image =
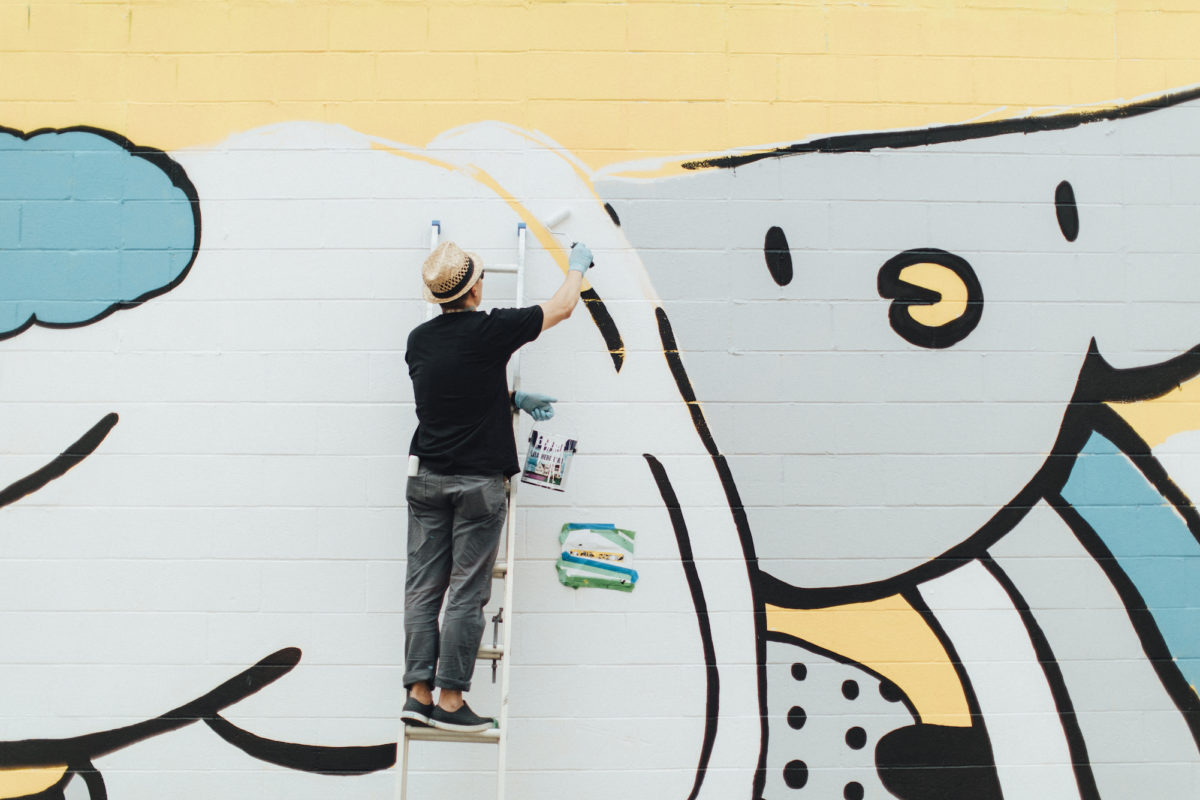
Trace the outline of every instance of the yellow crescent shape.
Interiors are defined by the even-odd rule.
[[[967,286],[955,272],[947,267],[933,262],[924,262],[910,265],[902,269],[898,276],[899,280],[917,287],[937,293],[941,297],[938,302],[928,305],[912,305],[908,307],[909,314],[916,322],[928,327],[939,327],[962,317],[967,310],[968,296]]]

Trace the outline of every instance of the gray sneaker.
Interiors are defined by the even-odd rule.
[[[494,718],[477,716],[465,702],[457,711],[449,712],[435,705],[430,716],[430,723],[434,728],[459,732],[480,732],[497,727]]]
[[[409,696],[402,710],[401,718],[405,725],[409,725],[423,727],[428,727],[430,722],[430,716],[434,708],[433,704],[424,704],[418,701],[415,697]]]

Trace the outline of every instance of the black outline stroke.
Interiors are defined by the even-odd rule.
[[[787,608],[819,608],[875,600],[902,592],[915,585],[939,577],[969,561],[982,557],[991,546],[1020,522],[1041,499],[1052,501],[1061,491],[1073,468],[1075,458],[1093,431],[1102,434],[1121,449],[1183,517],[1190,530],[1200,539],[1200,517],[1182,491],[1173,483],[1143,440],[1103,401],[1148,399],[1164,394],[1200,372],[1200,346],[1159,365],[1126,369],[1113,368],[1101,357],[1093,339],[1080,372],[1075,395],[1067,407],[1059,434],[1042,466],[1019,492],[968,538],[927,561],[891,578],[861,584],[829,587],[797,587],[760,570],[755,570],[763,602]]]
[[[213,714],[203,720],[215,733],[228,743],[259,760],[294,770],[336,776],[367,774],[392,767],[396,761],[396,747],[395,743],[369,746],[323,746],[292,743],[269,739],[255,735],[231,723],[219,714]]]
[[[625,346],[619,331],[607,307],[594,288],[590,288],[581,292],[580,296],[593,321],[603,338],[614,365],[614,369],[619,373],[623,365],[625,356]]]
[[[256,693],[292,670],[300,660],[301,654],[299,648],[285,648],[270,655],[198,698],[152,719],[110,730],[63,739],[32,739],[0,742],[0,768],[48,766],[66,764],[73,769],[85,762],[111,753],[146,739],[174,730],[215,715],[228,706],[235,704]]]
[[[1081,514],[1060,495],[1046,498],[1049,503],[1074,533],[1092,558],[1098,563],[1124,605],[1143,651],[1167,693],[1187,724],[1196,745],[1200,747],[1200,699],[1178,667],[1158,625],[1133,581],[1121,568],[1103,541]]]
[[[17,129],[0,126],[0,134],[7,134],[27,141],[37,136],[50,134],[87,133],[101,137],[117,145],[136,158],[141,158],[161,170],[175,187],[183,192],[192,209],[194,238],[191,257],[177,276],[167,284],[150,290],[131,300],[119,300],[89,319],[70,323],[46,322],[38,319],[36,313],[15,329],[0,334],[0,341],[14,337],[34,326],[55,329],[66,329],[82,327],[101,321],[117,311],[129,309],[170,291],[180,285],[189,273],[199,252],[201,237],[201,215],[199,197],[194,185],[182,166],[163,151],[155,148],[136,144],[124,136],[109,130],[83,125],[60,128],[40,128],[27,133]]]
[[[971,727],[978,727],[982,730],[991,752],[990,738],[987,734],[985,720],[978,699],[963,662],[956,649],[953,642],[940,621],[916,588],[905,592],[901,596],[922,618],[942,646],[957,675],[966,700],[971,721]],[[991,764],[995,766],[994,753],[991,753]]]
[[[655,311],[663,353],[678,390],[691,415],[694,427],[711,458],[716,469],[737,531],[748,573],[754,612],[761,739],[759,762],[756,768],[752,796],[761,797],[765,785],[767,730],[765,640],[766,630],[764,600],[758,578],[760,575],[747,515],[730,468],[724,455],[720,453],[700,407],[684,366],[667,314],[661,306],[656,306]]]
[[[1082,800],[1100,800],[1101,796],[1092,770],[1086,744],[1061,668],[1045,634],[1028,603],[1010,578],[991,556],[987,555],[980,559],[983,566],[999,584],[1020,616],[1048,685],[1065,735],[1077,784]]]
[[[301,650],[290,647],[275,652],[198,698],[155,718],[127,726],[65,739],[38,739],[0,742],[0,768],[35,767],[67,765],[67,773],[52,789],[63,787],[76,773],[84,779],[93,800],[104,800],[107,796],[102,775],[93,765],[93,760],[150,738],[202,721],[225,741],[253,758],[295,770],[336,776],[364,774],[389,768],[396,763],[396,745],[392,743],[370,746],[314,746],[267,739],[248,732],[229,722],[219,712],[256,693],[288,673],[300,662]]]
[[[706,695],[705,730],[694,784],[687,800],[696,800],[705,777],[715,741],[719,719],[719,672],[706,600],[695,562],[689,534],[679,501],[664,467],[655,456],[647,453],[642,456],[647,462],[671,521],[685,575],[697,618],[706,667],[707,686]]]
[[[819,153],[861,153],[879,149],[898,149],[972,140],[1016,133],[1024,134],[1068,129],[1089,123],[1130,118],[1184,103],[1200,97],[1200,87],[1169,93],[1146,100],[1112,108],[981,122],[956,124],[916,129],[830,136],[763,151],[698,159],[682,162],[681,167],[688,170],[712,168],[736,168],[767,158]]]
[[[39,490],[52,481],[60,477],[81,462],[94,451],[117,423],[119,418],[116,413],[109,413],[52,461],[30,474],[14,482],[0,491],[0,508],[8,505]]]

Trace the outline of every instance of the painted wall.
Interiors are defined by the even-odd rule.
[[[432,223],[492,264],[514,259],[518,222],[528,226],[528,297],[547,298],[561,281],[569,241],[587,241],[597,258],[582,309],[523,351],[523,385],[561,397],[555,419],[537,428],[579,439],[567,492],[521,491],[507,793],[518,798],[1186,798],[1200,791],[1200,520],[1188,498],[1200,492],[1198,208],[1200,96],[1192,53],[1200,18],[1185,2],[919,3],[131,2],[0,3],[0,615],[0,798],[391,797],[403,686],[404,469],[415,414],[403,358],[407,332],[425,317],[418,274]],[[630,593],[561,587],[553,569],[563,522],[608,522],[637,531],[638,586]],[[414,744],[413,797],[494,796],[493,748]],[[470,702],[492,712],[498,695],[481,665]],[[506,305],[512,278],[488,277],[486,304]]]

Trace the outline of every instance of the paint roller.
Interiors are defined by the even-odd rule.
[[[550,232],[554,235],[559,236],[566,237],[567,234],[554,231],[553,228],[567,219],[570,215],[570,209],[563,207],[549,217],[542,221],[542,225]],[[570,247],[574,247],[577,242],[572,240]],[[592,262],[589,266],[589,269],[594,267],[594,258]]]

